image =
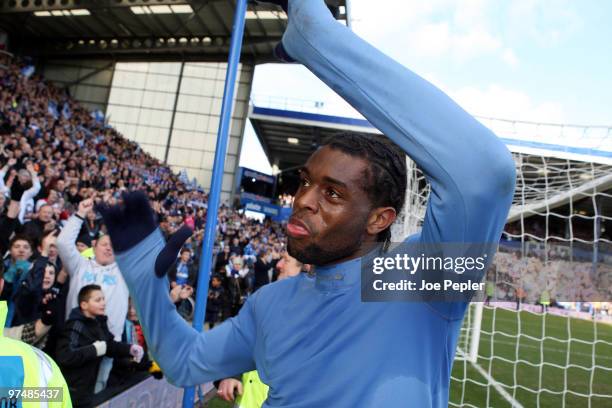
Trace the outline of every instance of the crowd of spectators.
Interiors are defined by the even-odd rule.
[[[98,402],[135,380],[142,379],[155,364],[147,357],[145,340],[134,309],[130,306],[128,290],[114,260],[112,245],[94,205],[101,202],[114,203],[121,199],[122,191],[145,190],[166,238],[185,224],[195,231],[178,254],[176,262],[168,271],[169,295],[181,315],[188,320],[192,319],[207,208],[207,194],[202,190],[183,183],[178,175],[72,99],[66,90],[53,86],[31,70],[27,63],[6,59],[0,61],[0,252],[5,285],[0,297],[9,303],[6,333],[41,348],[58,361],[73,389],[88,390],[76,398],[85,406]],[[237,313],[247,297],[262,286],[282,277],[283,268],[276,265],[286,262],[285,237],[281,226],[267,219],[263,222],[251,219],[237,209],[222,205],[218,214],[218,229],[207,299],[206,322],[210,328]],[[562,245],[548,245],[544,255],[535,249],[523,257],[512,251],[498,253],[492,272],[497,300],[514,300],[520,291],[524,302],[537,303],[543,291],[548,291],[554,300],[594,301],[612,298],[612,269],[603,263],[593,272],[591,262],[569,259]],[[516,240],[522,233],[518,225],[509,225],[506,236],[508,241]],[[81,366],[95,364],[98,370],[89,370],[85,387]],[[291,206],[293,197],[286,194],[279,197],[282,206]],[[529,229],[534,237],[544,236],[535,223]]]
[[[155,365],[146,357],[146,345],[134,309],[130,307],[128,290],[115,262],[112,246],[94,206],[99,202],[117,203],[124,191],[145,190],[166,238],[185,224],[195,231],[177,256],[176,263],[169,269],[169,296],[186,319],[192,317],[208,197],[202,189],[187,185],[171,170],[71,98],[67,91],[45,81],[25,62],[6,58],[0,62],[0,248],[5,285],[0,297],[10,305],[6,333],[43,349],[57,361],[69,380],[71,391],[87,389],[76,398],[76,405],[88,406],[101,400],[91,394],[110,396],[106,391],[128,383]],[[205,321],[211,327],[236,314],[248,295],[279,277],[276,265],[285,251],[285,238],[279,225],[267,220],[263,223],[246,217],[242,211],[222,205],[218,214],[218,227]],[[94,376],[88,371],[86,387],[79,367],[92,364],[97,368]]]
[[[549,244],[545,250],[537,250],[529,251],[529,255],[521,256],[521,250],[501,247],[500,251],[496,254],[495,261],[488,275],[488,280],[494,283],[495,287],[494,299],[502,301],[516,301],[518,296],[522,303],[538,304],[542,298],[542,294],[547,293],[551,300],[551,305],[561,305],[565,307],[577,307],[577,305],[602,304],[601,310],[612,310],[606,302],[612,298],[612,266],[603,262],[597,263],[594,270],[592,262],[576,259],[570,260],[567,255],[567,247]]]
[[[279,195],[278,200],[280,206],[285,207],[292,207],[294,196],[290,194],[287,193]]]
[[[543,298],[550,298],[551,305],[577,311],[596,310],[603,315],[607,315],[612,309],[612,274],[612,249],[609,232],[602,228],[602,233],[598,241],[593,240],[593,225],[581,220],[573,219],[571,232],[562,218],[553,217],[548,221],[544,216],[532,216],[506,225],[503,234],[499,251],[496,255],[495,261],[487,280],[495,285],[495,295],[490,297],[502,301],[516,301],[517,303],[540,304]],[[595,255],[599,258],[594,267],[593,260]]]

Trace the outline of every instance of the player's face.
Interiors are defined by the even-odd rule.
[[[366,229],[368,217],[372,207],[364,189],[365,184],[364,175],[368,165],[367,160],[350,156],[338,150],[325,146],[317,151],[310,157],[301,173],[301,181],[293,205],[293,212],[287,227],[289,254],[303,263],[318,265],[324,265],[344,261],[361,255],[362,244],[368,237]]]

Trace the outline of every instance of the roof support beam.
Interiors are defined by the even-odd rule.
[[[12,45],[20,53],[43,59],[96,58],[113,59],[117,61],[212,61],[225,61],[229,48],[232,19],[231,15],[237,0],[40,0],[0,0],[0,24],[8,34]],[[245,25],[245,40],[243,44],[242,63],[259,64],[276,61],[272,51],[276,43],[280,42],[287,22],[284,18],[267,19],[263,14],[260,18],[250,18]],[[279,10],[277,6],[252,1],[249,7],[253,10]],[[170,6],[188,6],[192,9],[183,8],[189,13],[170,13]],[[146,7],[162,6],[169,14],[154,14],[163,9],[139,10],[135,7]],[[89,10],[89,15],[73,15],[62,11],[84,9]],[[329,2],[343,4],[347,0],[325,0]]]
[[[77,85],[84,81],[85,80],[94,76],[101,72],[106,70],[112,67],[115,63],[116,62],[112,61],[107,64],[83,76],[72,82],[65,84],[64,88],[68,88],[72,86]]]
[[[113,8],[117,9],[138,6],[163,5],[190,5],[197,4],[199,1],[163,0],[157,0],[154,2],[147,0],[108,0],[92,2],[87,2],[72,0],[55,1],[51,6],[48,0],[44,0],[39,2],[30,1],[26,4],[20,1],[14,3],[7,1],[0,3],[0,13],[18,13],[42,11],[81,9],[85,8],[91,11],[99,9],[104,9]],[[225,0],[207,0],[210,1],[227,1]]]
[[[139,59],[145,61],[149,58],[153,60],[183,60],[182,56],[191,61],[224,61],[223,55],[227,55],[228,45],[225,37],[212,37],[210,44],[201,42],[193,43],[189,41],[183,44],[175,40],[170,44],[165,37],[162,43],[158,42],[159,38],[145,37],[121,37],[117,38],[98,38],[94,40],[83,39],[79,41],[77,39],[69,40],[52,39],[34,44],[28,41],[16,39],[22,47],[23,52],[34,57],[43,56],[50,58],[113,58],[117,60],[135,60]],[[245,38],[243,46],[255,45],[272,41],[280,41],[281,37],[259,37]],[[255,56],[248,53],[242,53],[243,62],[269,62],[265,59]]]

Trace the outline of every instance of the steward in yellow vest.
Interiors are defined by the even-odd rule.
[[[0,301],[0,408],[36,408],[44,406],[51,408],[71,408],[72,404],[67,385],[56,363],[42,351],[19,341],[4,337],[1,329],[4,328],[8,307],[6,301]],[[15,398],[21,392],[30,393],[24,398]],[[0,289],[3,281],[0,277]],[[51,397],[45,401],[44,396]]]
[[[542,313],[546,312],[551,302],[550,299],[550,293],[548,289],[544,289],[541,294],[540,296],[539,303],[541,304],[542,308]]]
[[[267,397],[269,387],[260,380],[257,370],[253,370],[242,375],[243,394],[238,396],[236,400],[236,407],[243,408],[261,408]]]

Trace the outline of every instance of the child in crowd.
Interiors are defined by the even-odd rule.
[[[57,346],[57,360],[68,383],[74,406],[79,407],[93,407],[97,401],[94,391],[99,366],[103,356],[116,357],[125,357],[132,356],[135,362],[140,362],[144,354],[144,350],[140,345],[116,342],[108,328],[105,313],[105,298],[100,286],[96,285],[86,285],[79,291],[78,298],[79,307],[73,308]]]
[[[168,275],[172,287],[174,287],[173,281],[177,285],[183,286],[187,285],[195,289],[197,282],[197,265],[193,262],[191,250],[184,248],[180,251],[180,255],[177,260],[176,265],[171,268]]]
[[[246,297],[247,285],[245,279],[250,270],[245,266],[241,255],[235,255],[230,258],[230,262],[225,266],[226,274],[226,279],[227,289],[231,305],[231,312],[230,316],[236,316]]]
[[[127,343],[132,344],[137,344],[141,346],[146,351],[146,346],[145,339],[142,327],[139,322],[136,310],[130,297],[129,302],[128,312],[124,332],[122,339]]]

